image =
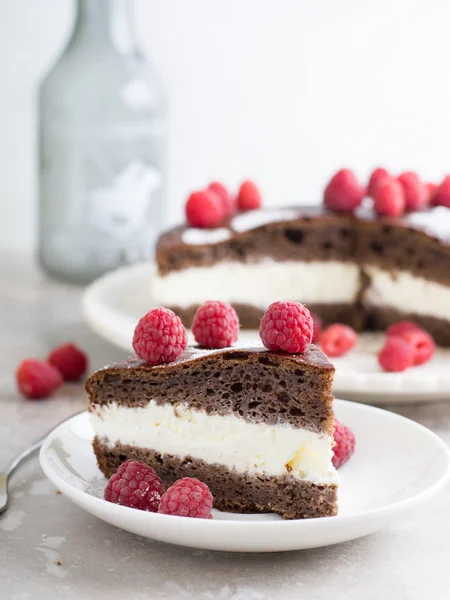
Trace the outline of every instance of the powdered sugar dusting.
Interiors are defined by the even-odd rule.
[[[190,245],[194,245],[215,244],[226,240],[231,237],[231,233],[228,229],[221,227],[223,228],[210,229],[190,228],[183,231],[181,238],[183,243]]]
[[[425,212],[417,212],[410,215],[408,219],[408,224],[424,229],[429,234],[443,240],[450,240],[450,209],[446,207],[440,206]]]
[[[255,210],[234,217],[231,223],[232,229],[236,232],[242,232],[254,229],[269,223],[273,223],[285,221],[291,221],[300,217],[301,213],[300,209],[269,209]]]

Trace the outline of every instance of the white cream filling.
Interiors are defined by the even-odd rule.
[[[91,414],[91,422],[95,432],[100,437],[106,436],[110,444],[119,443],[146,448],[150,448],[159,453],[167,453],[182,457],[189,456],[211,464],[217,463],[242,473],[273,475],[277,476],[289,473],[297,478],[319,484],[336,482],[337,475],[332,463],[332,438],[326,434],[319,434],[285,424],[275,425],[249,423],[239,417],[232,415],[223,416],[209,415],[203,411],[189,409],[186,405],[173,406],[169,404],[158,405],[153,399],[147,406],[131,408],[118,405],[114,403],[99,407]]]
[[[406,271],[400,271],[392,272],[372,266],[365,266],[364,269],[371,278],[371,283],[365,294],[364,300],[366,304],[374,306],[388,306],[402,312],[430,316],[443,319],[450,320],[450,288],[438,283],[417,277]]]
[[[155,299],[160,304],[185,308],[211,299],[234,303],[249,304],[263,308],[280,299],[296,299],[306,304],[321,303],[351,303],[355,301],[360,285],[359,267],[349,262],[337,261],[293,261],[277,262],[269,260],[256,263],[246,263],[226,261],[207,267],[192,267],[178,271],[173,271],[164,276],[155,275],[152,284],[152,292]]]

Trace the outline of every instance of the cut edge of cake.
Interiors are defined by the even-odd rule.
[[[318,348],[312,346],[303,354],[294,355],[271,352],[261,347],[214,350],[188,349],[176,362],[152,367],[136,358],[97,371],[87,381],[90,414],[95,433],[94,449],[100,469],[108,478],[127,458],[141,460],[153,467],[168,485],[180,477],[197,477],[209,486],[214,497],[214,506],[220,510],[240,513],[275,512],[287,519],[331,516],[337,514],[337,474],[332,464],[333,431],[332,384],[334,368]]]

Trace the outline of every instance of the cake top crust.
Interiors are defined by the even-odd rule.
[[[257,229],[273,224],[292,223],[298,221],[306,221],[337,222],[345,220],[356,222],[373,222],[416,230],[424,233],[445,245],[450,245],[450,209],[442,206],[406,214],[398,218],[380,218],[371,210],[364,206],[360,207],[354,215],[346,213],[333,213],[322,206],[280,207],[269,207],[238,214],[225,221],[220,227],[212,229],[196,229],[183,224],[167,231],[160,236],[157,247],[158,251],[168,250],[175,246],[202,246],[223,243]]]
[[[289,363],[301,366],[306,366],[316,370],[334,372],[334,367],[325,354],[315,345],[311,344],[304,354],[292,354],[268,351],[261,343],[246,347],[233,346],[223,349],[207,349],[194,346],[190,346],[173,362],[160,365],[151,365],[135,356],[130,357],[121,362],[106,366],[99,370],[101,372],[106,370],[113,373],[118,373],[128,369],[158,372],[171,371],[181,366],[200,362],[213,356],[225,360],[230,359],[245,360],[250,354],[261,354],[274,364]]]

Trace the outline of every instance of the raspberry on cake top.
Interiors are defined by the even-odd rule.
[[[204,227],[180,226],[161,235],[156,250],[157,273],[152,280],[152,293],[155,299],[174,310],[186,326],[190,326],[197,307],[211,297],[233,304],[243,328],[256,329],[266,307],[281,297],[294,299],[304,303],[322,318],[325,326],[335,322],[347,324],[358,330],[373,329],[382,330],[398,320],[412,319],[430,333],[438,344],[450,345],[450,211],[450,177],[435,189],[425,184],[414,173],[407,171],[394,178],[384,169],[375,169],[367,187],[372,199],[363,199],[368,192],[348,169],[342,169],[331,179],[325,190],[323,205],[312,207],[262,208],[225,215],[217,224]]]

